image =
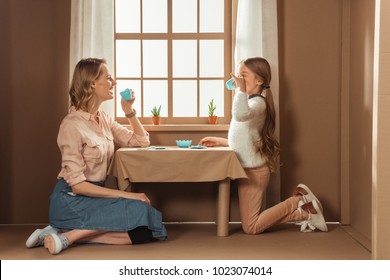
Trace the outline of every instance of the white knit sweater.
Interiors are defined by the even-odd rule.
[[[232,108],[232,118],[228,135],[228,142],[230,147],[234,149],[241,163],[244,168],[252,168],[264,166],[265,161],[256,147],[255,143],[260,140],[260,136],[259,132],[264,124],[266,113],[266,102],[264,98],[260,96],[256,96],[248,99],[248,97],[246,93],[239,91],[234,96]]]

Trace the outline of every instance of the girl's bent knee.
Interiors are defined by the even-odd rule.
[[[251,235],[255,235],[261,233],[261,232],[255,229],[257,228],[253,225],[244,225],[243,223],[242,228],[245,234]]]

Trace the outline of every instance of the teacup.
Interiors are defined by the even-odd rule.
[[[236,86],[234,82],[234,78],[232,78],[228,80],[225,85],[227,86],[225,87],[229,90],[233,90],[237,87]]]
[[[132,90],[128,88],[126,88],[126,89],[120,92],[120,94],[124,100],[129,101],[132,97]]]

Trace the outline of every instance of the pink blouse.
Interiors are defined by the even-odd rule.
[[[73,106],[69,113],[63,120],[60,126],[57,142],[62,155],[62,168],[57,178],[63,178],[71,187],[86,180],[96,182],[103,182],[106,178],[109,165],[114,153],[114,142],[120,147],[131,147],[138,146],[145,147],[150,145],[149,135],[141,136],[135,134],[112,119],[102,111],[98,111],[99,122],[97,122],[91,114],[80,110],[76,111]]]

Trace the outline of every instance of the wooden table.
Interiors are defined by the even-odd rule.
[[[218,187],[217,236],[228,236],[229,213],[230,203],[230,179],[247,178],[246,174],[239,161],[234,151],[228,147],[217,147],[202,149],[181,148],[173,147],[158,147],[156,148],[124,148],[118,149],[108,171],[109,175],[117,176],[119,189],[124,190],[128,187],[129,183],[144,182],[219,182]]]

